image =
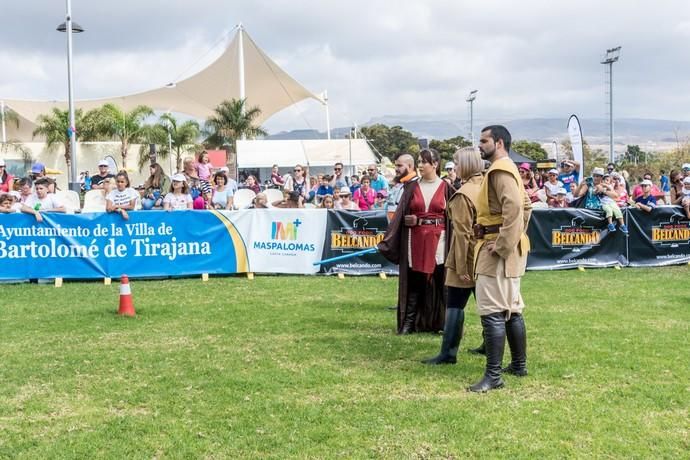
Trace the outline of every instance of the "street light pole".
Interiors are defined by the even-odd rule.
[[[69,122],[68,134],[70,138],[70,176],[69,189],[79,193],[80,191],[80,184],[78,180],[77,165],[77,135],[76,130],[73,87],[72,52],[72,32],[78,33],[83,32],[83,28],[72,22],[71,5],[71,0],[66,0],[66,22],[58,26],[57,30],[63,32],[67,32],[67,50],[68,84],[68,100]]]
[[[472,90],[469,94],[468,98],[465,101],[469,103],[470,121],[470,139],[473,148],[475,146],[473,126],[473,103],[476,98],[476,93],[477,95],[478,90]]]
[[[613,146],[614,142],[613,105],[613,63],[619,60],[621,46],[620,46],[606,50],[606,54],[600,64],[608,65],[609,75],[609,151],[609,161],[613,163],[614,161],[614,150]]]

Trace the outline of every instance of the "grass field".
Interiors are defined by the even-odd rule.
[[[523,280],[528,336],[529,377],[505,377],[506,388],[481,395],[464,390],[482,376],[484,358],[465,352],[480,342],[480,325],[472,302],[468,307],[466,330],[457,366],[420,365],[419,360],[437,353],[441,337],[434,335],[395,336],[395,312],[385,308],[394,302],[398,279],[314,277],[213,278],[206,284],[199,280],[135,281],[132,285],[138,317],[117,317],[118,287],[93,283],[67,283],[61,288],[37,285],[1,285],[0,290],[0,457],[7,458],[514,458],[688,458],[690,389],[690,267],[529,273]]]

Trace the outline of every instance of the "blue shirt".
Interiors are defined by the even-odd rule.
[[[635,199],[635,202],[638,203],[655,208],[657,204],[657,200],[654,196],[650,194],[646,199],[643,195],[641,195]]]
[[[317,190],[316,195],[318,196],[333,195],[333,187],[330,186],[320,185]]]
[[[566,174],[562,173],[558,176],[558,180],[563,183],[564,187],[568,190],[570,189],[569,186],[572,183],[579,184],[579,171],[574,170],[573,172]]]
[[[660,178],[661,190],[666,193],[670,192],[670,184],[668,176],[664,175],[663,174]]]
[[[385,178],[382,174],[378,174],[376,180],[372,180],[370,185],[375,191],[386,190],[387,192],[388,188],[388,183]]]

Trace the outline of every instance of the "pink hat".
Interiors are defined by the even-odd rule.
[[[531,170],[531,166],[529,163],[525,162],[524,162],[519,165],[519,169],[523,169],[527,171],[529,171]]]

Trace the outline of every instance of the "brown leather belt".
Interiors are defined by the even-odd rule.
[[[433,219],[422,218],[418,219],[418,225],[436,225],[440,226],[441,225],[445,225],[445,219],[441,218]]]
[[[499,233],[501,226],[500,224],[486,226],[479,224],[474,224],[473,229],[475,238],[481,239],[487,234],[494,234]]]

